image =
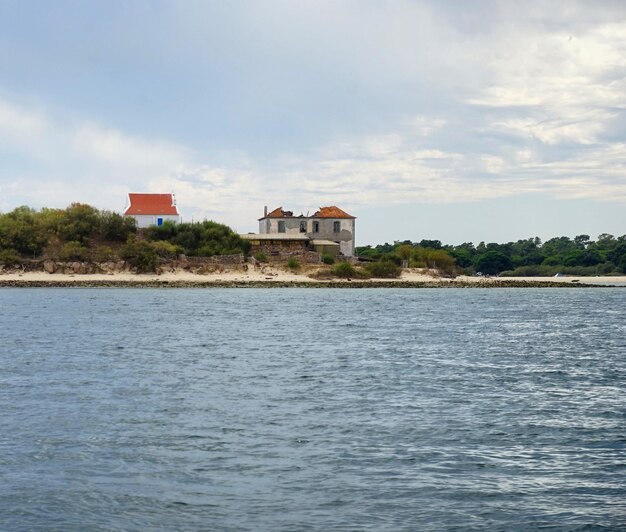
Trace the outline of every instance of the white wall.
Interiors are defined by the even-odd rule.
[[[165,221],[171,221],[175,223],[180,223],[180,215],[131,215],[135,218],[137,227],[140,228],[146,228],[157,224],[157,218],[161,218]]]

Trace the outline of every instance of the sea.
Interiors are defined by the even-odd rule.
[[[0,531],[164,530],[276,531],[339,530],[556,530],[626,530],[626,288],[316,289],[282,288],[218,289],[0,288]]]

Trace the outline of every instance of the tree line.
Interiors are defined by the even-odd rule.
[[[526,276],[553,275],[560,273],[575,275],[601,275],[626,273],[626,235],[618,237],[605,233],[598,236],[594,242],[589,235],[579,235],[572,239],[566,236],[556,237],[543,242],[537,237],[505,243],[465,243],[458,245],[444,245],[440,240],[402,241],[374,246],[357,247],[357,256],[371,260],[389,260],[399,264],[403,261],[411,267],[428,267],[451,272],[455,271],[467,274],[503,275],[508,276]]]

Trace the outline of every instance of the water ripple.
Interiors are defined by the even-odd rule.
[[[626,372],[626,291],[618,289],[577,289],[401,290],[263,290],[3,289],[0,293],[0,404],[0,529],[5,530],[529,530],[593,530],[626,528],[626,397],[624,387]]]

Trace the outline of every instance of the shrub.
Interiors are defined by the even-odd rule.
[[[380,278],[396,278],[400,276],[401,272],[401,268],[397,266],[394,262],[390,261],[381,261],[366,264],[365,268],[373,277]]]
[[[265,253],[261,251],[258,251],[254,256],[255,260],[256,260],[259,262],[267,262],[267,257]]]
[[[150,243],[143,241],[137,241],[133,238],[129,238],[128,242],[121,250],[120,256],[141,273],[154,272],[158,263],[158,257],[156,251]]]
[[[107,239],[122,242],[126,241],[130,233],[136,233],[136,225],[134,217],[124,217],[117,213],[109,211],[102,211],[99,213],[100,223],[100,231],[103,237]]]
[[[64,244],[59,257],[63,260],[87,260],[89,257],[89,252],[87,248],[77,241],[71,241]]]
[[[321,257],[321,261],[325,264],[329,265],[333,265],[335,263],[335,259],[334,256],[328,253],[323,253]]]
[[[167,241],[158,241],[150,243],[154,250],[159,256],[172,258],[176,256],[179,252],[180,248]]]
[[[95,262],[105,262],[116,259],[116,255],[112,248],[105,246],[101,246],[96,249],[95,256]]]
[[[76,241],[82,243],[86,243],[89,237],[98,230],[100,224],[99,215],[97,209],[89,205],[77,203],[73,203],[63,211],[63,215],[58,220],[57,230],[62,239],[68,241]]]
[[[290,257],[287,263],[287,265],[288,267],[293,270],[296,270],[300,268],[300,265],[298,261],[295,257]]]
[[[331,271],[334,276],[342,278],[347,278],[354,277],[358,274],[356,270],[349,262],[341,262],[336,264],[332,267]]]
[[[20,262],[19,256],[15,250],[11,249],[4,249],[0,251],[0,264],[15,264]]]

